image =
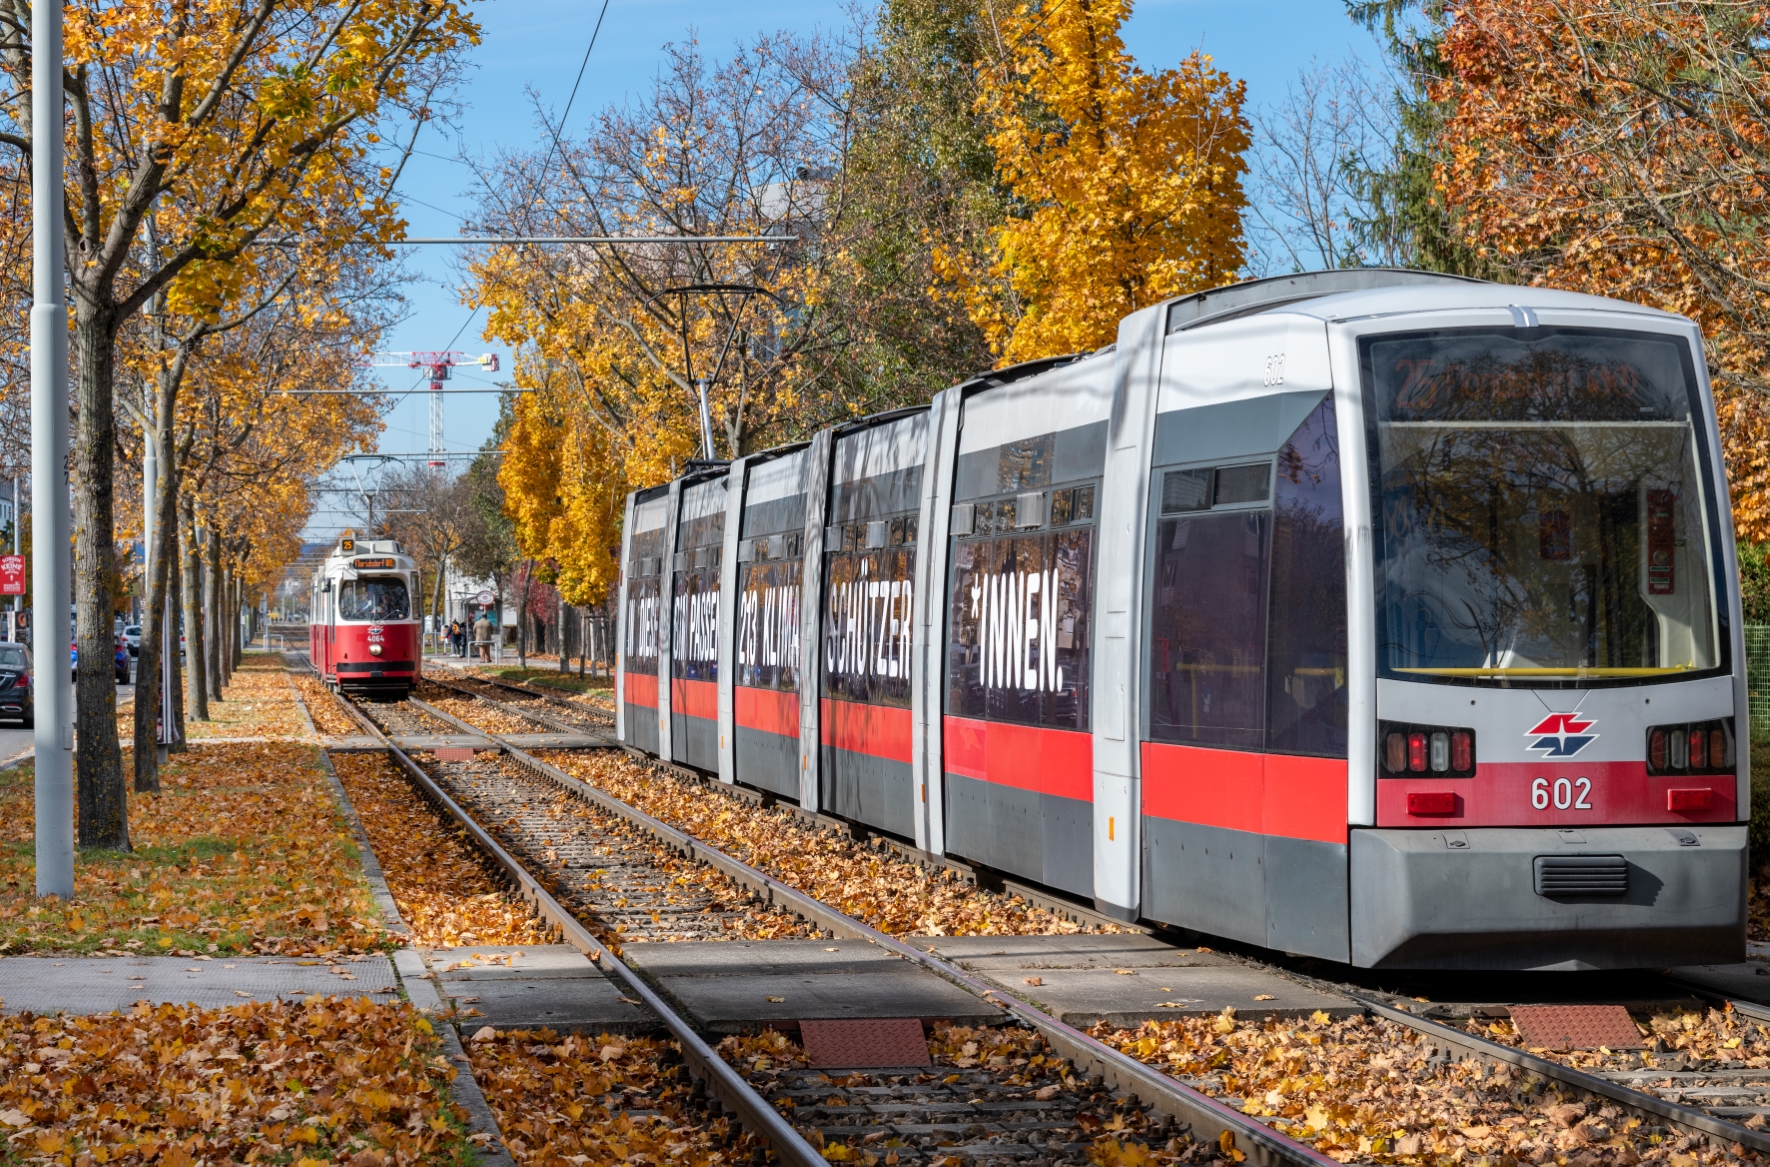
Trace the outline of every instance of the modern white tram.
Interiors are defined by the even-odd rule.
[[[1108,349],[983,373],[919,407],[870,418],[630,496],[624,532],[617,732],[635,747],[975,863],[1089,898],[1102,910],[1366,967],[1584,969],[1742,960],[1749,782],[1743,649],[1728,499],[1700,336],[1689,319],[1599,298],[1399,270],[1365,269],[1256,281],[1171,301],[1130,315]]]

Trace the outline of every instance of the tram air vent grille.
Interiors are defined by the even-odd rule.
[[[1628,893],[1628,863],[1621,855],[1580,855],[1576,856],[1537,856],[1534,861],[1535,890],[1539,895],[1547,897],[1578,896],[1622,896]]]

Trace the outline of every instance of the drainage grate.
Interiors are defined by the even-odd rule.
[[[881,1019],[804,1020],[800,1022],[802,1045],[813,1066],[820,1068],[866,1068],[928,1066],[931,1062],[921,1021],[915,1018]]]
[[[1512,1021],[1527,1048],[1587,1050],[1600,1048],[1619,1049],[1643,1048],[1645,1043],[1627,1010],[1622,1005],[1582,1005],[1578,1006],[1513,1006],[1510,1011]]]
[[[441,762],[470,762],[474,759],[475,751],[472,747],[438,747],[433,752],[434,757]]]
[[[1535,889],[1540,896],[1623,896],[1628,892],[1628,863],[1621,855],[1539,856],[1534,859]]]

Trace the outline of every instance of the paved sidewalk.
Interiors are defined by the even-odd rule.
[[[268,957],[203,960],[166,956],[90,957],[16,956],[0,959],[0,1012],[45,1014],[67,1012],[79,1014],[126,1011],[138,1002],[188,1004],[211,1008],[240,1004],[241,1000],[298,1000],[314,994],[329,996],[367,996],[380,1003],[398,999],[393,965],[384,954],[329,964],[314,958]]]

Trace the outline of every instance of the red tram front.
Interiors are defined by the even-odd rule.
[[[418,676],[422,637],[412,598],[418,587],[417,564],[392,540],[345,540],[320,566],[314,577],[310,605],[310,654],[325,683],[342,691],[387,700],[402,700],[409,694]]]

